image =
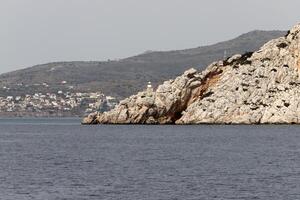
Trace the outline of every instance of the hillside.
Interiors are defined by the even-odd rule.
[[[198,71],[192,68],[186,71],[175,79],[167,80],[156,89],[149,87],[146,91],[144,90],[123,100],[113,109],[107,112],[96,112],[83,119],[83,124],[204,124],[202,123],[218,124],[300,124],[300,103],[299,105],[300,93],[299,89],[300,83],[300,45],[300,23],[291,29],[286,35],[269,41],[256,51],[242,54],[237,54],[225,59],[214,62],[202,71]]]
[[[285,34],[285,32],[279,31],[252,31],[229,41],[218,43],[213,45],[183,50],[160,52],[151,52],[116,61],[98,62],[63,62],[40,65],[0,75],[0,87],[10,87],[9,91],[1,89],[0,95],[22,95],[26,93],[51,91],[55,92],[60,89],[64,89],[61,84],[62,80],[68,82],[63,87],[73,86],[75,91],[101,91],[108,95],[116,96],[122,98],[135,93],[145,87],[146,81],[151,81],[155,85],[162,83],[162,81],[175,77],[187,69],[191,67],[198,69],[202,69],[210,63],[216,60],[222,59],[226,50],[228,56],[238,53],[257,50],[260,46],[271,39],[276,38]],[[46,82],[50,86],[47,88],[39,87],[38,85]],[[28,87],[18,87],[22,84]]]

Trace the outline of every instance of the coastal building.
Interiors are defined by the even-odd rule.
[[[15,99],[16,101],[20,101],[21,100],[21,96],[16,96]]]
[[[12,101],[14,99],[13,96],[7,96],[7,98],[5,98],[9,101]]]
[[[44,113],[42,115],[48,116],[56,113],[62,117],[65,113],[74,115],[82,115],[86,112],[88,113],[98,111],[101,109],[105,111],[112,109],[118,102],[115,98],[110,96],[106,96],[100,92],[92,92],[88,93],[65,91],[67,92],[59,91],[55,93],[47,92],[49,93],[38,93],[28,94],[17,96],[8,95],[6,96],[0,97],[0,110],[4,116],[6,112],[9,112],[19,116],[27,113],[31,115]],[[106,103],[108,99],[111,103]]]

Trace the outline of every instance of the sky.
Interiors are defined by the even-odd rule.
[[[0,73],[11,71],[44,63],[60,61],[98,61],[123,58],[139,54],[149,50],[170,50],[190,48],[211,44],[233,38],[241,34],[254,30],[287,30],[300,21],[300,0],[294,0],[158,0],[0,0]]]

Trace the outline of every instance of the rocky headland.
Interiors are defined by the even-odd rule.
[[[225,60],[213,63],[207,67],[204,71],[200,72],[192,68],[174,80],[170,80],[165,82],[154,91],[150,90],[143,91],[124,100],[111,111],[102,113],[93,113],[83,119],[82,124],[199,124],[203,123],[220,124],[248,124],[283,123],[287,124],[296,123],[300,123],[300,23],[291,29],[285,36],[270,41],[263,46],[257,52],[249,52],[242,55],[235,55]]]

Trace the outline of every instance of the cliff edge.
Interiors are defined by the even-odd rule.
[[[286,36],[275,39],[267,43],[259,50],[255,52],[251,52],[241,55],[235,55],[223,61],[216,62],[209,65],[204,71],[199,72],[192,68],[174,80],[167,81],[158,87],[156,91],[149,90],[141,92],[124,100],[114,109],[108,112],[102,113],[94,113],[83,119],[83,124],[196,124],[207,123],[240,124],[281,123],[300,123],[300,28],[300,23],[289,31]]]

